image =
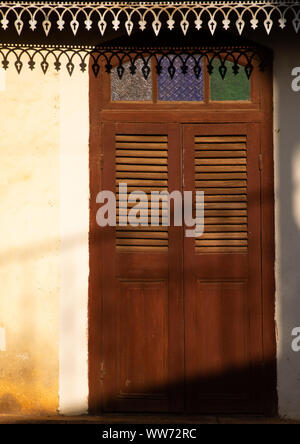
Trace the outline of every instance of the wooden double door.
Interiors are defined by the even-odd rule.
[[[186,412],[209,413],[243,412],[262,413],[264,408],[265,365],[263,347],[263,308],[261,290],[261,225],[260,128],[258,123],[233,124],[122,123],[103,123],[101,127],[102,166],[101,189],[116,192],[117,226],[97,227],[95,237],[99,254],[99,286],[96,290],[100,316],[97,331],[96,378],[99,382],[99,393],[103,412]],[[187,237],[187,226],[174,226],[171,213],[170,226],[144,226],[118,225],[119,214],[124,215],[125,194],[119,191],[119,183],[127,183],[127,192],[140,191],[140,220],[147,220],[151,191],[204,191],[204,234],[199,237]],[[163,201],[157,210],[159,220],[163,220],[167,210]],[[127,202],[129,212],[134,205],[131,201]]]

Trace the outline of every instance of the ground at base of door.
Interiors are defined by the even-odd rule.
[[[97,416],[32,416],[0,415],[0,424],[152,424],[227,424],[300,424],[300,420],[292,420],[276,417],[239,416],[214,416],[184,415],[140,415],[120,414]]]

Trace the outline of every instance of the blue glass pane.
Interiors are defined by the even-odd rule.
[[[170,62],[165,58],[161,60],[162,71],[158,77],[158,101],[202,101],[204,97],[203,86],[203,69],[202,62],[200,63],[201,71],[198,79],[194,74],[195,61],[190,58],[186,61],[187,71],[184,75],[182,71],[183,62],[180,58],[176,58],[174,62],[174,67],[176,70],[173,78],[171,78],[168,69],[170,66]]]

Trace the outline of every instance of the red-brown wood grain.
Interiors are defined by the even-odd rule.
[[[277,410],[276,385],[276,350],[274,316],[274,217],[272,119],[272,72],[260,73],[255,70],[252,82],[252,98],[250,103],[223,103],[177,104],[109,103],[109,77],[105,75],[100,81],[90,76],[90,267],[89,290],[89,408],[91,413],[109,412],[140,412],[151,411],[213,413],[248,413],[274,414]],[[116,134],[131,135],[164,134],[169,142],[167,163],[156,160],[153,165],[167,165],[168,190],[195,190],[195,179],[201,186],[211,180],[205,188],[206,230],[200,242],[184,237],[184,227],[168,227],[168,250],[154,251],[130,250],[120,242],[121,249],[116,247],[116,229],[112,227],[101,228],[96,225],[96,195],[102,189],[116,190]],[[243,136],[246,142],[247,158],[243,157],[244,149],[225,150],[221,158],[219,149],[195,156],[195,137]],[[211,174],[245,174],[242,178],[224,176],[223,183],[212,184]],[[136,164],[142,166],[147,165],[143,151],[135,150]],[[231,252],[222,251],[220,240],[230,241]],[[118,234],[119,240],[129,236],[135,246],[138,236]],[[144,238],[151,239],[151,229],[144,229]],[[148,174],[162,170],[149,167]],[[166,159],[156,152],[155,159]],[[239,179],[240,187],[231,187]],[[125,154],[132,157],[130,146]],[[204,165],[214,165],[209,171]],[[120,168],[120,174],[130,170]],[[203,252],[209,246],[210,252]]]

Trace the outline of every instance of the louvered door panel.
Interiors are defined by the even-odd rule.
[[[103,400],[104,410],[108,412],[143,412],[148,411],[159,412],[182,411],[183,395],[172,382],[184,380],[183,337],[183,296],[182,292],[183,278],[182,227],[161,225],[166,210],[167,199],[159,205],[156,211],[158,222],[157,226],[150,225],[152,214],[147,215],[152,191],[167,191],[180,190],[182,185],[181,164],[180,128],[174,124],[126,123],[105,123],[102,128],[103,164],[102,188],[116,193],[117,213],[117,226],[105,226],[100,231],[100,248],[103,259],[102,274],[103,314],[102,318],[103,340],[103,365],[106,373],[103,379]],[[131,212],[136,203],[140,204],[136,222],[143,222],[149,224],[133,226],[132,219],[120,226],[120,218]],[[121,205],[126,199],[126,189],[119,190],[119,183],[127,184],[128,201],[131,192],[138,191],[136,202],[128,202],[127,208]]]
[[[247,217],[248,213],[247,194],[247,151],[246,136],[226,135],[222,136],[195,136],[194,140],[195,144],[195,191],[204,191],[204,234],[195,240],[196,253],[219,253],[247,252],[248,238]]]
[[[127,183],[127,193],[135,192],[142,202],[141,209],[138,218],[145,225],[135,227],[129,224],[122,226],[117,225],[116,234],[116,245],[118,250],[123,251],[164,251],[168,250],[168,227],[162,223],[166,222],[167,214],[167,201],[160,201],[158,208],[151,213],[159,216],[159,226],[150,226],[151,222],[150,207],[151,191],[168,191],[168,139],[167,135],[117,134],[115,138],[116,160],[117,222],[137,204],[133,203],[127,203],[128,209],[120,208],[121,204],[127,197],[123,194],[119,194],[119,183]],[[144,192],[139,194],[140,191]]]
[[[257,124],[223,124],[186,125],[184,129],[184,190],[204,191],[204,234],[195,238],[184,238],[184,258],[185,332],[186,405],[189,412],[201,411],[204,413],[217,411],[240,412],[249,412],[259,408],[259,384],[261,377],[262,352],[261,348],[262,328],[261,318],[260,269],[260,178],[258,155],[260,147]]]

